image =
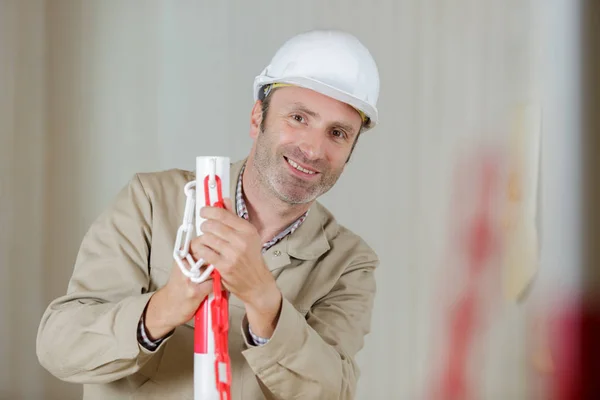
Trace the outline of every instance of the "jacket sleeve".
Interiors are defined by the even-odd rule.
[[[365,335],[369,333],[372,309],[376,287],[374,273],[379,260],[375,259],[359,262],[349,267],[329,293],[315,304],[304,317],[287,299],[283,298],[279,319],[275,331],[267,344],[260,346],[253,346],[246,333],[244,336],[247,347],[243,352],[244,356],[261,383],[261,388],[269,398],[284,399],[354,399],[359,372],[355,359],[356,354],[363,347]],[[248,321],[244,318],[241,331],[248,332]]]
[[[152,208],[137,174],[118,195],[111,207],[94,222],[83,239],[66,295],[51,302],[43,315],[38,331],[36,349],[38,358],[43,367],[59,379],[79,383],[102,383],[116,380],[138,371],[155,352],[147,350],[138,343],[137,336],[138,323],[152,293],[148,292],[149,283],[148,262],[150,253]]]

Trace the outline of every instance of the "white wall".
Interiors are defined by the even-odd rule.
[[[35,341],[39,316],[44,309],[43,267],[45,263],[43,251],[45,217],[44,207],[46,182],[44,174],[46,143],[45,94],[45,16],[44,1],[32,1],[24,2],[0,1],[0,231],[0,377],[0,398],[21,398],[26,399],[41,398],[43,391],[43,374],[37,363],[35,352]]]
[[[451,179],[459,151],[483,138],[503,141],[516,103],[539,101],[544,108],[544,132],[542,164],[543,230],[543,267],[562,280],[576,284],[577,272],[564,267],[577,260],[576,159],[579,143],[565,132],[577,129],[577,89],[569,83],[578,66],[572,61],[576,11],[568,2],[465,0],[450,2],[440,0],[322,1],[289,2],[232,0],[216,2],[180,1],[0,1],[0,120],[1,209],[0,336],[9,339],[1,341],[0,398],[77,399],[80,388],[57,382],[37,365],[34,352],[36,327],[47,302],[64,292],[81,238],[88,226],[134,172],[179,167],[192,169],[195,155],[220,153],[237,159],[245,156],[251,143],[247,133],[252,99],[252,81],[287,37],[307,29],[323,27],[341,28],[353,32],[370,48],[379,65],[382,82],[380,105],[381,125],[361,139],[352,160],[340,182],[323,200],[347,226],[361,234],[378,252],[382,260],[372,332],[359,358],[363,370],[358,398],[420,398],[431,381],[431,361],[434,355],[436,295],[447,267]],[[485,350],[482,392],[486,399],[523,398],[525,391],[525,306],[500,302],[481,348]],[[569,242],[559,240],[566,228]]]

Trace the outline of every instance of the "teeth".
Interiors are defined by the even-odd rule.
[[[300,166],[292,160],[288,158],[286,158],[289,164],[299,171],[309,174],[314,174],[315,172],[305,169]]]

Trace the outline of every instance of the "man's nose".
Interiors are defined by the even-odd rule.
[[[299,149],[300,149],[307,159],[314,160],[321,159],[323,156],[325,148],[324,144],[324,139],[325,135],[320,130],[314,129],[310,129],[303,132],[301,140],[299,145]]]

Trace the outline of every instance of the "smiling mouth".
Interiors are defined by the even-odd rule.
[[[318,174],[318,171],[309,170],[301,166],[294,161],[284,156],[284,158],[289,165],[295,169],[299,171],[307,174],[312,175]]]

